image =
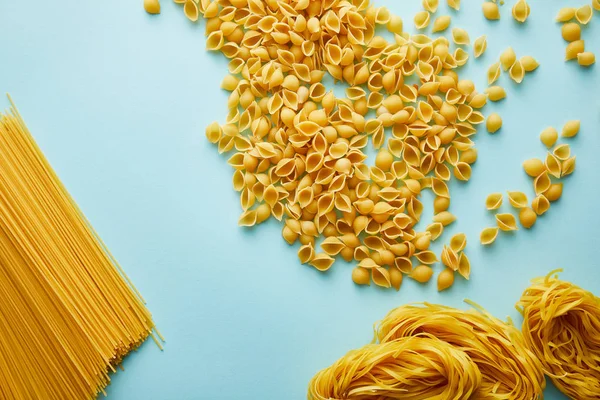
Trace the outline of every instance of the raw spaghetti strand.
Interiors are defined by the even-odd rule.
[[[308,400],[321,400],[344,399],[348,400],[387,399],[419,400],[423,399],[446,400],[467,400],[472,397],[481,380],[481,374],[476,364],[468,357],[466,353],[430,336],[402,338],[388,343],[367,345],[360,349],[351,351],[331,366],[319,372],[310,382]]]
[[[532,285],[526,289],[517,305],[524,318],[522,329],[526,343],[541,361],[545,372],[562,392],[573,399],[584,400],[597,399],[600,392],[600,298],[571,283],[560,280],[555,274],[556,270],[544,277],[533,280]]]
[[[109,375],[128,352],[136,348],[150,335],[160,345],[153,332],[162,340],[141,297],[83,215],[58,178],[36,144],[13,104],[10,113],[0,114],[0,305],[0,398],[87,399],[95,398],[110,382]]]
[[[381,343],[387,343],[406,337],[427,335],[435,337],[466,353],[481,371],[482,381],[473,398],[480,399],[495,399],[528,400],[543,398],[545,382],[540,362],[526,346],[522,335],[514,326],[507,324],[480,310],[463,311],[448,307],[426,303],[422,305],[407,305],[394,309],[375,326],[375,340]]]

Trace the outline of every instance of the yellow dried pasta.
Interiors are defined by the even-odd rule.
[[[474,54],[475,58],[477,58],[481,56],[486,51],[487,47],[487,37],[486,35],[482,35],[475,39],[473,47]]]
[[[579,133],[580,127],[580,121],[578,120],[571,120],[564,124],[562,131],[561,136],[567,138],[571,138],[575,136]]]
[[[561,29],[562,36],[565,41],[570,42],[576,41],[581,39],[581,28],[579,24],[573,22],[569,22],[564,24]]]
[[[587,25],[591,20],[593,16],[593,10],[591,5],[587,4],[577,9],[575,16],[578,22],[584,25]]]
[[[483,14],[486,19],[491,20],[499,20],[500,18],[500,14],[498,5],[495,2],[485,1],[482,5]]]
[[[508,194],[508,198],[510,203],[514,208],[521,209],[527,207],[528,203],[528,200],[526,194],[522,192],[516,191],[509,191]]]
[[[503,196],[502,193],[491,193],[491,194],[487,196],[485,204],[486,204],[486,209],[489,210],[495,210],[500,208],[502,204],[503,200]]]
[[[530,7],[526,0],[518,0],[515,4],[512,9],[512,14],[514,19],[520,23],[524,23],[527,19],[530,13]]]
[[[490,245],[496,240],[498,233],[499,229],[496,227],[489,227],[484,229],[483,229],[481,233],[480,234],[480,241],[482,245]]]
[[[534,225],[537,219],[537,215],[532,208],[528,207],[525,207],[520,210],[519,215],[519,219],[521,224],[524,228],[529,229]]]
[[[521,83],[523,80],[525,76],[525,70],[520,60],[516,60],[512,66],[509,71],[509,75],[513,81],[517,83]]]
[[[470,44],[470,40],[469,35],[464,29],[460,28],[453,28],[452,30],[452,34],[453,40],[456,44],[461,45],[468,45]]]
[[[500,213],[495,215],[497,223],[499,229],[505,231],[511,231],[518,230],[518,229],[514,215],[509,213]]]
[[[433,23],[432,30],[435,33],[444,31],[450,26],[451,22],[451,17],[446,15],[447,16],[441,16],[435,19]]]
[[[531,56],[522,56],[520,60],[521,63],[525,72],[531,72],[535,70],[539,67],[539,64],[536,59]]]
[[[426,11],[421,11],[414,15],[414,21],[415,27],[419,30],[425,29],[429,24],[430,22],[430,13]]]
[[[160,5],[159,0],[144,0],[144,8],[147,13],[152,14],[159,14],[160,12]]]
[[[539,194],[532,202],[532,208],[534,212],[538,215],[542,215],[549,210],[550,206],[550,202],[543,194]]]
[[[488,96],[488,100],[495,102],[502,100],[506,97],[506,93],[504,89],[500,86],[491,86],[485,90],[485,92]]]
[[[567,61],[575,59],[579,56],[578,55],[585,52],[585,44],[584,40],[575,40],[567,45],[565,53],[565,60]]]
[[[508,47],[500,56],[500,62],[502,67],[504,71],[508,71],[514,64],[517,60],[516,54],[512,47]]]
[[[577,9],[572,7],[567,7],[560,9],[557,15],[555,20],[558,22],[567,22],[575,18],[576,13]]]
[[[501,74],[501,64],[500,62],[496,62],[490,66],[487,72],[487,80],[489,85],[490,85],[497,81],[499,78]]]
[[[558,139],[558,133],[556,129],[552,127],[548,127],[541,132],[540,137],[541,142],[547,147],[550,148],[555,144]]]
[[[583,66],[588,67],[594,64],[595,64],[595,54],[591,52],[582,52],[577,54],[577,58],[579,65]]]

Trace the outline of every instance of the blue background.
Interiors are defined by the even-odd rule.
[[[371,340],[371,325],[393,307],[413,301],[428,301],[464,308],[464,297],[477,301],[498,317],[511,316],[520,323],[514,304],[531,279],[558,267],[566,268],[562,277],[600,294],[598,267],[600,172],[600,81],[598,65],[587,70],[563,61],[565,45],[553,16],[570,1],[531,0],[532,15],[524,26],[511,19],[511,0],[501,9],[502,21],[488,23],[481,14],[481,0],[464,0],[460,13],[452,12],[452,26],[468,29],[472,40],[482,34],[488,34],[488,50],[482,58],[470,62],[461,76],[472,78],[483,91],[487,68],[511,44],[519,56],[533,55],[542,65],[518,87],[504,75],[499,83],[507,88],[508,98],[484,109],[501,113],[505,126],[494,136],[481,129],[476,141],[480,156],[468,184],[452,183],[452,210],[459,218],[434,247],[437,251],[453,232],[466,232],[473,271],[470,283],[459,278],[452,289],[438,294],[434,282],[421,286],[407,278],[399,292],[354,286],[350,278],[351,265],[340,261],[325,275],[297,262],[296,251],[281,239],[280,227],[274,220],[250,230],[238,228],[239,196],[231,187],[232,170],[204,137],[204,127],[213,120],[225,120],[227,94],[218,87],[227,70],[226,58],[204,51],[204,23],[187,22],[179,5],[163,0],[161,16],[146,15],[141,0],[35,2],[0,0],[0,91],[10,92],[38,142],[76,200],[144,296],[167,342],[163,353],[150,341],[124,361],[125,372],[116,373],[108,390],[111,399],[304,399],[309,378],[351,349]],[[523,190],[532,198],[532,184],[520,165],[527,158],[544,156],[545,149],[537,137],[545,126],[561,127],[569,119],[582,119],[581,135],[568,141],[577,157],[577,172],[566,180],[563,198],[529,231],[501,235],[493,247],[483,248],[477,243],[481,228],[495,224],[493,215],[484,210],[484,197],[494,191]],[[407,31],[413,31],[412,16],[421,9],[420,0],[404,1],[375,1],[403,17]],[[588,49],[600,55],[600,18],[597,13],[583,34]],[[565,398],[549,387],[547,399]],[[431,214],[431,195],[425,194],[426,213]],[[448,13],[444,0],[437,15]]]

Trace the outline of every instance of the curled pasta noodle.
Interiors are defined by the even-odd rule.
[[[600,355],[600,299],[593,294],[569,282],[560,280],[554,274],[559,271],[550,272],[546,277],[534,279],[530,287],[525,290],[516,306],[524,317],[522,329],[527,346],[541,361],[544,371],[548,375],[559,390],[571,398],[584,400],[597,398],[600,388],[600,371],[597,366]]]
[[[487,47],[487,35],[483,35],[479,37],[474,41],[473,49],[475,58],[477,58],[481,56],[486,51]]]
[[[489,228],[484,228],[480,234],[480,241],[482,245],[490,245],[496,240],[499,230],[497,227],[487,227]]]
[[[464,351],[455,348],[431,335],[423,335],[419,337],[408,337],[382,344],[371,344],[357,350],[352,350],[332,365],[316,374],[308,385],[308,400],[353,399],[376,399],[380,398],[395,399],[406,398],[407,394],[412,398],[441,398],[451,400],[468,400],[482,383],[480,370]]]
[[[391,311],[375,326],[375,338],[380,344],[391,343],[407,337],[435,337],[457,349],[463,350],[479,368],[482,376],[481,383],[474,393],[472,398],[485,399],[509,398],[516,400],[525,400],[541,398],[545,383],[540,361],[526,348],[524,338],[514,326],[506,324],[483,311],[470,310],[464,311],[443,306],[430,304],[402,306]]]

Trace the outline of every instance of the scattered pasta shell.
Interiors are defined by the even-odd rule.
[[[574,156],[569,158],[563,162],[561,167],[562,173],[562,177],[568,176],[574,172],[576,165],[576,156],[575,158]]]
[[[355,284],[360,285],[370,285],[371,279],[369,270],[364,268],[359,267],[355,267],[352,272],[352,279]]]
[[[460,6],[461,0],[447,0],[447,3],[449,7],[454,9],[458,11],[460,8]]]
[[[448,225],[449,225],[456,220],[456,217],[451,213],[447,211],[444,211],[434,215],[433,220],[434,222],[438,222],[442,224],[444,227]]]
[[[396,15],[391,15],[389,20],[387,24],[387,29],[391,32],[397,34],[401,34],[403,30],[403,23],[402,18]]]
[[[345,246],[345,245],[341,240],[334,236],[332,236],[327,238],[321,243],[321,247],[325,253],[331,256],[334,256],[340,253]]]
[[[499,114],[495,113],[491,113],[488,117],[486,121],[486,129],[487,129],[489,133],[494,133],[498,131],[502,126],[502,119]]]
[[[300,247],[298,251],[298,257],[301,263],[304,264],[309,262],[313,259],[314,255],[314,249],[311,243]]]
[[[487,77],[488,85],[492,84],[498,80],[501,74],[501,66],[500,62],[496,62],[489,67],[487,73]]]
[[[458,269],[458,273],[462,276],[467,280],[469,280],[470,276],[471,268],[470,261],[465,253],[464,252],[460,254],[459,258]]]
[[[502,67],[504,71],[507,71],[513,66],[517,59],[516,54],[513,49],[512,47],[508,47],[500,56],[500,62]]]
[[[470,40],[469,35],[464,29],[460,28],[453,28],[452,33],[453,40],[456,44],[461,45],[468,45],[470,44]]]
[[[566,22],[571,20],[575,17],[577,9],[572,7],[567,7],[560,9],[557,15],[556,20],[558,22]]]
[[[505,231],[513,231],[518,230],[515,217],[513,214],[507,213],[501,213],[495,215],[497,223],[499,229]]]
[[[420,265],[416,267],[415,267],[412,272],[411,271],[410,277],[420,283],[427,283],[431,278],[433,274],[433,272],[432,268],[426,265]]]
[[[546,157],[545,164],[546,169],[550,175],[551,175],[557,179],[561,177],[561,162],[552,153],[548,153]]]
[[[527,19],[530,13],[530,7],[525,0],[518,0],[516,4],[513,6],[512,13],[514,19],[521,23],[524,23]]]
[[[486,204],[486,209],[489,210],[495,210],[500,208],[502,204],[503,200],[503,196],[502,193],[491,193],[491,194],[487,196],[485,204]]]
[[[582,66],[583,66],[587,67],[592,65],[595,64],[595,54],[592,52],[583,52],[578,54],[577,53],[577,57],[578,63]]]
[[[324,253],[317,253],[309,263],[311,265],[318,270],[322,272],[324,272],[330,269],[333,264],[335,260],[333,258],[328,255]]]
[[[537,215],[532,208],[527,207],[520,209],[519,215],[519,219],[521,224],[524,228],[529,229],[534,225],[537,219]]]
[[[144,0],[144,8],[147,13],[152,14],[159,14],[160,12],[160,5],[159,0]]]
[[[430,13],[426,11],[420,11],[415,15],[414,20],[415,25],[417,29],[421,30],[426,28],[429,25],[430,21]]]
[[[564,24],[561,29],[561,33],[564,40],[568,42],[572,42],[581,39],[581,28],[579,24],[574,22],[570,22]]]
[[[492,2],[487,1],[483,3],[482,8],[484,17],[489,20],[498,20],[500,19],[500,15],[499,8],[497,4],[498,3]]]
[[[542,194],[548,190],[551,184],[551,180],[549,176],[548,172],[545,171],[537,177],[534,181],[534,188],[536,195]]]
[[[488,95],[489,100],[494,102],[499,101],[505,98],[506,98],[506,93],[504,89],[500,86],[492,86],[488,88],[485,91]]]
[[[248,227],[253,226],[256,224],[257,220],[257,214],[255,210],[248,210],[243,212],[238,221],[239,226],[244,226]]]
[[[497,227],[491,227],[483,229],[480,235],[480,241],[482,245],[490,245],[496,240],[499,230]]]
[[[584,25],[586,25],[591,21],[593,14],[593,10],[591,6],[592,5],[587,4],[577,9],[576,14],[575,16],[578,22]]]
[[[387,288],[391,287],[391,279],[388,270],[382,267],[372,268],[371,273],[372,281],[378,286],[382,287]]]
[[[403,280],[403,273],[398,269],[394,267],[388,270],[390,278],[391,286],[398,292],[400,288]]]
[[[525,71],[524,68],[521,63],[518,59],[509,70],[509,75],[513,81],[517,83],[521,83],[523,80],[525,75]]]
[[[539,64],[536,59],[531,56],[522,56],[520,60],[521,63],[525,72],[531,72],[535,70],[539,67]]]
[[[455,271],[459,268],[459,258],[458,253],[448,246],[444,246],[441,255],[441,260],[444,265],[451,269]]]
[[[550,186],[548,190],[544,193],[544,196],[551,202],[553,202],[559,200],[562,195],[563,191],[563,184],[561,183],[555,183]]]
[[[567,160],[570,156],[571,152],[570,150],[570,146],[567,144],[563,144],[556,146],[553,150],[553,154],[558,160],[563,161]]]
[[[449,288],[453,285],[455,277],[455,273],[452,269],[448,268],[446,268],[441,272],[439,273],[437,281],[437,286],[438,292],[444,291],[445,290]]]
[[[474,41],[473,52],[474,50],[474,57],[477,58],[479,57],[486,51],[487,47],[487,35],[483,35],[479,37]]]
[[[548,127],[541,132],[540,137],[541,142],[548,148],[551,148],[556,142],[558,138],[558,133],[556,129],[552,127]]]
[[[571,138],[575,136],[579,133],[580,127],[580,121],[578,120],[571,120],[566,123],[563,127],[562,131],[561,136],[567,138]]]
[[[470,165],[464,162],[458,162],[455,166],[453,172],[455,177],[459,180],[464,181],[468,181],[471,177],[472,169]]]
[[[437,18],[436,18],[433,23],[432,32],[436,33],[437,32],[441,32],[445,30],[450,26],[451,22],[451,17],[449,16],[441,16]]]
[[[535,178],[542,174],[546,169],[544,162],[542,160],[535,158],[527,160],[523,163],[523,167],[526,173],[531,177]]]
[[[195,22],[197,21],[199,16],[199,12],[197,4],[192,0],[186,0],[184,4],[184,9],[183,7],[184,14],[190,21]]]
[[[509,191],[508,194],[508,198],[511,205],[515,208],[520,209],[524,208],[528,206],[528,201],[527,197],[523,192],[513,191]]]
[[[454,235],[453,235],[450,240],[450,248],[452,248],[456,253],[463,251],[467,244],[467,239],[465,234],[463,233],[458,233]]]
[[[543,215],[546,211],[547,212],[550,207],[550,203],[548,199],[543,195],[538,195],[532,202],[532,208],[535,213],[539,216]]]
[[[579,54],[585,52],[585,44],[584,40],[577,40],[568,44],[566,48],[565,55],[566,53],[565,60],[567,61],[571,60],[576,59]]]

